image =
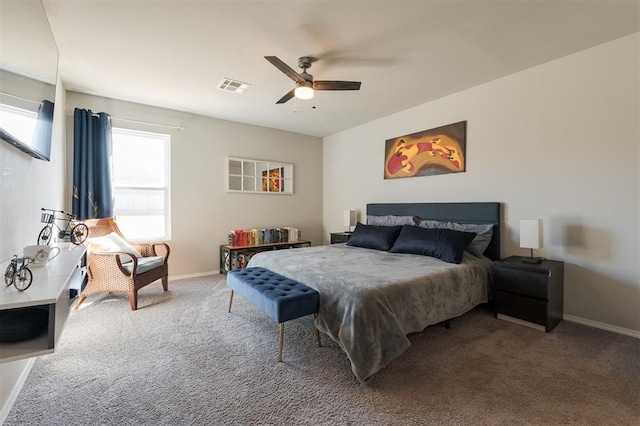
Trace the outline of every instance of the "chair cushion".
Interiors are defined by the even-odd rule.
[[[131,246],[121,237],[117,233],[111,232],[111,233],[103,236],[90,238],[90,242],[93,249],[100,252],[124,252],[129,253],[139,258],[143,257],[136,249]]]
[[[138,266],[137,264],[136,274],[139,275],[163,265],[164,261],[164,257],[160,256],[153,256],[151,257],[142,257],[138,258]],[[130,273],[132,272],[133,268],[133,261],[129,260],[121,265]]]

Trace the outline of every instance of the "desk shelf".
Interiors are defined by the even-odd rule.
[[[87,247],[81,245],[77,246],[67,243],[55,245],[61,249],[60,254],[43,266],[30,268],[33,274],[33,283],[27,290],[20,292],[12,286],[3,286],[0,290],[0,311],[32,307],[46,310],[48,314],[48,322],[45,332],[34,338],[17,342],[6,342],[0,343],[0,363],[12,361],[52,353],[58,341],[67,318],[73,301],[72,293],[76,294],[86,280]],[[1,267],[6,269],[7,261]]]

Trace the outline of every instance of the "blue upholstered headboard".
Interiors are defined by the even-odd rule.
[[[493,224],[493,233],[491,242],[484,255],[493,260],[500,260],[500,252],[501,204],[498,202],[462,202],[460,203],[379,203],[367,204],[366,215],[407,215],[416,216],[422,219],[426,219],[442,221],[448,221],[460,223],[488,223]]]

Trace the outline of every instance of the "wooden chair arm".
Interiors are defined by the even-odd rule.
[[[168,260],[170,253],[170,248],[168,244],[161,242],[155,242],[157,243],[153,243],[153,252],[156,253],[156,246],[159,246],[164,247],[165,252],[164,259],[164,263],[166,264]]]
[[[160,242],[141,243],[139,242],[128,242],[130,245],[141,253],[143,257],[158,256],[156,249],[156,247],[164,247],[165,252],[164,259],[164,263],[166,264],[170,253],[170,249],[167,243]]]
[[[103,270],[105,265],[115,262],[118,268],[124,276],[135,277],[138,264],[138,260],[136,256],[126,252],[103,252],[91,250],[89,258],[89,268],[91,275],[91,263],[95,260],[94,264],[98,264],[97,269]],[[131,272],[124,268],[120,259],[123,255],[131,258],[133,262],[133,267]]]

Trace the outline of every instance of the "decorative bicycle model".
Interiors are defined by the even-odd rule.
[[[75,223],[76,216],[65,212],[61,210],[46,209],[42,208],[41,222],[46,224],[44,228],[39,232],[37,245],[48,245],[51,240],[51,236],[53,232],[53,225],[58,229],[58,238],[63,239],[68,237],[73,244],[78,245],[82,244],[87,239],[89,232],[88,227],[83,223]],[[63,230],[55,221],[63,221],[67,223]],[[58,213],[65,217],[55,217]]]
[[[4,279],[6,286],[14,285],[19,291],[24,291],[31,285],[33,276],[31,271],[28,267],[28,264],[33,262],[35,258],[29,257],[22,257],[20,258],[16,255],[14,255],[5,271]]]

